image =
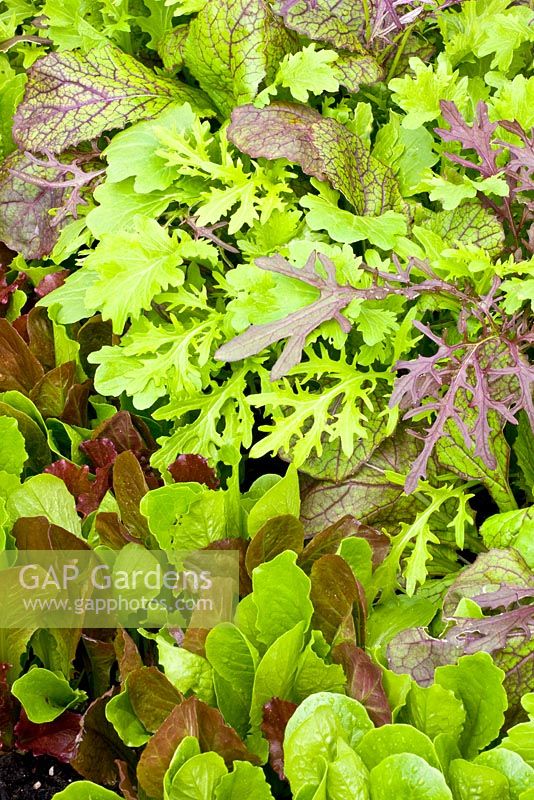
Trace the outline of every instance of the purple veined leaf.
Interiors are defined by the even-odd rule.
[[[7,246],[17,250],[27,259],[40,258],[50,253],[58,238],[61,225],[54,226],[49,211],[62,205],[66,190],[56,185],[57,172],[49,170],[45,171],[30,162],[26,154],[21,152],[14,152],[5,159],[0,168],[0,238]],[[29,176],[38,178],[42,183],[37,185],[26,180]]]
[[[351,329],[351,322],[340,313],[356,295],[356,290],[347,285],[341,286],[337,283],[334,264],[323,255],[313,252],[302,270],[296,269],[280,256],[274,256],[257,259],[256,264],[261,268],[291,277],[297,278],[317,289],[320,294],[319,299],[313,303],[292,313],[283,319],[260,325],[253,325],[246,331],[220,347],[215,354],[215,358],[224,361],[236,361],[259,353],[267,347],[283,339],[289,338],[285,348],[271,371],[271,380],[277,380],[300,362],[307,337],[324,322],[333,319],[337,321],[344,332],[348,333]],[[327,279],[320,277],[315,270],[317,256],[327,272]]]
[[[512,587],[517,590],[527,590],[532,588],[532,573],[522,555],[512,547],[505,549],[492,549],[487,552],[479,554],[475,562],[462,570],[446,593],[443,600],[443,613],[445,618],[452,619],[459,602],[464,598],[474,599],[480,606],[485,607],[485,598]]]
[[[285,730],[289,720],[297,708],[297,704],[289,701],[274,697],[264,705],[263,712],[263,719],[261,727],[264,735],[269,743],[269,763],[281,780],[285,780],[284,767],[284,760],[283,745]]]
[[[436,128],[435,132],[445,141],[459,141],[465,149],[473,149],[477,154],[481,163],[477,165],[451,154],[447,156],[452,160],[475,169],[485,177],[493,176],[502,170],[497,165],[497,158],[502,152],[502,147],[494,147],[493,135],[499,124],[489,122],[487,103],[480,101],[477,106],[476,117],[472,126],[466,123],[462,115],[453,101],[442,100],[440,104],[443,117],[450,126],[450,130]]]
[[[87,152],[71,154],[69,161],[61,162],[48,151],[41,159],[28,152],[15,152],[5,160],[0,170],[0,238],[23,254],[27,259],[40,258],[50,253],[58,239],[62,228],[70,217],[76,219],[78,206],[86,204],[85,193],[96,185],[104,173],[104,169],[92,168],[100,152],[94,149]]]
[[[312,40],[325,41],[337,48],[358,53],[362,52],[365,39],[365,26],[366,22],[365,7],[363,0],[276,0],[272,3],[274,12],[282,16],[286,27]]]
[[[396,179],[391,169],[372,156],[362,140],[333,118],[326,118],[310,107],[294,103],[277,102],[261,109],[248,104],[237,108],[232,112],[232,122],[228,129],[228,138],[242,151],[254,158],[263,157],[270,159],[283,158],[299,165],[306,174],[331,183],[333,187],[340,191],[354,207],[356,214],[376,216],[389,209],[404,211],[404,205]]]
[[[256,265],[262,269],[300,280],[315,288],[319,294],[319,298],[314,302],[290,314],[285,318],[269,323],[252,326],[246,331],[220,347],[215,353],[215,358],[222,361],[237,361],[259,353],[266,348],[285,338],[289,339],[271,371],[271,381],[279,379],[300,362],[307,337],[324,322],[336,320],[345,333],[350,332],[352,325],[341,312],[354,298],[379,299],[386,297],[393,289],[375,286],[369,289],[359,290],[349,285],[341,285],[337,282],[335,266],[331,260],[322,254],[313,252],[302,269],[294,267],[282,256],[278,255],[256,259]],[[316,263],[318,258],[326,273],[326,279],[318,273]]]
[[[347,677],[347,694],[363,704],[376,727],[392,723],[392,713],[383,684],[382,671],[378,665],[374,663],[364,650],[349,642],[344,642],[335,647],[332,654],[334,662],[340,664],[343,668]]]
[[[532,399],[532,385],[534,381],[534,368],[527,363],[524,352],[530,345],[532,335],[519,324],[515,340],[513,330],[503,330],[497,334],[486,327],[479,341],[464,341],[450,346],[419,322],[414,322],[415,326],[438,344],[437,352],[432,357],[420,356],[412,361],[401,361],[395,367],[404,373],[397,379],[389,405],[406,410],[405,419],[434,412],[435,418],[426,431],[423,449],[414,462],[404,489],[409,495],[416,489],[419,479],[425,477],[428,461],[438,441],[447,435],[447,427],[452,421],[461,432],[465,445],[491,469],[496,467],[495,457],[490,448],[492,425],[489,419],[494,415],[501,425],[507,422],[517,425],[517,415],[521,410],[525,410],[534,430],[534,405]],[[480,304],[477,313],[484,312],[484,298],[480,298]],[[494,303],[493,294],[485,300],[490,306]]]
[[[81,736],[83,719],[82,715],[66,710],[62,715],[52,722],[39,724],[31,722],[27,717],[26,713],[22,709],[20,718],[15,727],[15,742],[17,749],[26,752],[30,752],[36,757],[45,755],[50,756],[64,763],[70,763],[76,756],[79,740]]]
[[[172,102],[189,102],[196,111],[209,116],[213,114],[208,98],[199,91],[179,82],[160,77],[133,57],[108,44],[97,46],[85,55],[77,51],[52,52],[40,59],[30,68],[24,97],[15,114],[13,126],[13,137],[19,147],[36,152],[58,153],[73,145],[94,139],[104,131],[123,127],[127,124],[155,116]]]
[[[493,610],[500,609],[507,609],[511,606],[519,603],[521,600],[534,597],[534,587],[525,588],[503,584],[499,589],[493,592],[476,595],[471,599],[475,602],[483,609],[489,609]]]

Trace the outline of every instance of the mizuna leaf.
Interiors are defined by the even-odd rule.
[[[291,48],[292,40],[278,18],[274,16],[266,0],[218,0],[218,2],[208,2],[193,21],[185,47],[185,63],[199,82],[203,90],[207,92],[224,114],[229,114],[234,106],[251,101],[256,95],[260,83],[266,76],[271,77],[282,58]]]
[[[56,53],[50,53],[36,62],[29,72],[24,99],[18,108],[14,119],[13,136],[19,146],[32,151],[57,153],[74,144],[92,139],[106,130],[125,127],[126,124],[156,115],[172,102],[189,102],[200,114],[212,115],[208,99],[199,91],[183,84],[160,77],[135,59],[109,44],[94,47],[86,56],[79,51]]]
[[[297,164],[309,175],[329,182],[344,195],[354,208],[357,214],[376,216],[388,209],[402,210],[402,202],[396,180],[391,170],[372,156],[361,139],[336,120],[324,117],[310,107],[293,103],[274,103],[260,110],[251,105],[245,105],[234,110],[228,133],[229,139],[241,150],[254,158],[263,157],[270,159],[283,158]]]
[[[365,36],[366,12],[366,0],[275,0],[273,4],[274,10],[283,17],[285,25],[289,28],[310,39],[328,42],[337,48],[359,53],[363,51],[363,43]]]

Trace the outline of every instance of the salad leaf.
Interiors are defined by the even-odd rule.
[[[190,102],[193,108],[210,115],[210,104],[198,90],[158,77],[138,61],[109,44],[94,47],[86,56],[78,52],[49,53],[32,67],[22,103],[18,107],[14,120],[13,135],[18,146],[29,150],[59,152],[71,145],[94,138],[106,130],[124,127],[127,123],[155,115],[172,102]]]

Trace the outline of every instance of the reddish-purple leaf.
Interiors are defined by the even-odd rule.
[[[339,546],[344,539],[350,537],[357,537],[366,539],[371,547],[373,568],[377,567],[385,558],[389,550],[390,545],[388,537],[374,528],[360,522],[350,515],[345,515],[339,520],[313,536],[300,556],[298,562],[302,569],[309,571],[315,561],[323,555],[337,553]]]
[[[12,531],[18,550],[90,550],[90,547],[85,540],[62,528],[51,523],[45,516],[25,518],[21,517],[15,522]]]
[[[109,478],[106,469],[97,469],[95,477],[92,481],[88,465],[79,466],[62,458],[45,468],[44,472],[52,474],[62,479],[70,493],[75,497],[77,510],[85,516],[97,509],[100,503],[109,487]]]
[[[310,598],[314,607],[312,623],[313,628],[321,630],[328,643],[356,640],[359,644],[363,644],[365,639],[365,623],[367,608],[365,593],[346,561],[338,555],[325,555],[314,562],[311,572],[311,591]]]
[[[193,454],[182,454],[168,467],[168,471],[176,483],[183,482],[195,482],[204,484],[210,489],[214,490],[219,488],[220,482],[214,469],[209,466],[207,459],[199,455]]]
[[[14,721],[15,717],[15,708],[13,695],[11,693],[7,678],[12,665],[4,663],[0,663],[0,750],[10,747],[12,742]]]
[[[364,650],[349,642],[345,642],[336,646],[333,651],[332,656],[334,662],[340,664],[343,668],[347,677],[347,694],[363,704],[375,726],[392,723],[392,712],[384,689],[381,669],[371,659]]]
[[[269,743],[269,763],[281,780],[285,780],[284,767],[284,760],[283,745],[285,730],[289,720],[297,708],[297,704],[275,697],[265,704],[263,708],[263,719],[261,727],[264,735]]]
[[[141,540],[137,539],[131,535],[126,527],[121,521],[117,513],[113,512],[100,512],[96,515],[95,522],[95,528],[101,543],[115,550],[119,550],[127,544],[132,542],[141,544]]]
[[[304,531],[301,521],[290,515],[275,516],[267,521],[254,536],[248,547],[246,557],[246,566],[248,573],[252,575],[253,570],[261,564],[271,560],[286,550],[291,550],[300,555],[303,549]]]
[[[104,437],[85,441],[80,444],[79,448],[90,461],[95,468],[105,468],[111,466],[114,462],[117,455],[117,451],[114,443],[109,439]]]
[[[137,775],[140,787],[153,800],[162,800],[164,776],[177,747],[186,736],[195,736],[199,741],[201,752],[213,751],[219,753],[229,766],[236,760],[245,760],[257,765],[259,758],[248,751],[245,745],[235,730],[225,723],[224,719],[218,710],[210,707],[196,697],[192,696],[184,701],[174,709],[148,743],[138,764]]]
[[[31,752],[34,757],[45,755],[50,756],[64,763],[69,763],[75,758],[82,731],[82,715],[68,711],[64,712],[61,716],[52,722],[39,724],[33,723],[28,718],[23,708],[19,720],[15,727],[15,744],[18,750]]]
[[[150,533],[146,517],[140,511],[140,502],[148,490],[143,471],[137,458],[131,451],[127,450],[117,455],[113,465],[113,489],[119,508],[122,522],[132,536],[145,543],[149,539]]]
[[[0,318],[0,391],[16,390],[27,395],[31,390],[42,378],[44,374],[43,368],[21,336],[15,330],[6,319]]]
[[[30,349],[46,371],[52,370],[56,365],[54,334],[53,324],[49,318],[46,309],[34,306],[26,317],[26,334]]]
[[[472,126],[467,124],[454,102],[442,100],[440,104],[443,117],[450,126],[450,130],[436,129],[435,132],[445,141],[459,141],[465,149],[471,149],[476,152],[480,160],[480,164],[474,164],[468,161],[468,166],[478,170],[485,178],[496,174],[501,170],[497,165],[497,157],[502,151],[501,147],[493,145],[493,135],[499,123],[490,123],[488,115],[488,108],[485,102],[479,102],[477,106],[476,118]],[[456,155],[448,154],[449,159],[465,164],[465,159],[459,159]]]
[[[116,764],[120,779],[119,786],[120,791],[125,800],[138,800],[138,794],[129,771],[126,762],[118,760],[117,759]]]
[[[212,542],[204,550],[237,551],[239,555],[239,593],[242,598],[252,591],[252,583],[246,567],[246,557],[248,546],[247,541],[239,537],[230,537],[225,539]]]
[[[117,632],[114,642],[115,650],[119,667],[119,677],[122,685],[124,684],[129,674],[143,666],[143,663],[136,644],[126,630],[120,628]]]
[[[390,169],[374,158],[362,140],[337,121],[323,116],[310,107],[293,103],[275,103],[261,109],[248,104],[237,108],[232,112],[232,122],[228,130],[229,139],[241,150],[254,158],[263,157],[270,159],[284,158],[299,165],[305,173],[324,181],[328,181],[346,197],[359,215],[379,215],[388,209],[402,210],[404,206],[395,177]]]
[[[148,732],[155,732],[160,727],[177,705],[181,703],[184,698],[163,673],[156,667],[147,667],[143,666],[129,673],[126,679],[126,687],[133,710]]]
[[[38,285],[35,288],[35,292],[40,299],[63,285],[66,279],[70,274],[69,270],[64,269],[53,273],[49,274],[42,278]]]
[[[65,195],[65,189],[55,183],[58,174],[56,170],[46,169],[32,163],[26,153],[17,151],[8,156],[0,166],[0,239],[9,247],[20,253],[27,259],[43,258],[51,252],[59,236],[61,225],[54,224],[54,218],[50,216],[50,211],[61,206]],[[27,179],[38,179],[37,185]]]
[[[92,696],[100,696],[106,692],[110,687],[111,683],[111,672],[116,660],[116,656],[114,644],[111,638],[112,630],[105,632],[98,632],[97,635],[101,637],[107,634],[109,638],[105,639],[93,636],[91,631],[82,634],[81,639],[88,657],[88,676],[91,683],[92,692]]]
[[[127,747],[118,736],[113,726],[107,719],[105,713],[106,706],[112,696],[111,690],[93,702],[83,716],[83,728],[76,757],[72,761],[72,766],[86,779],[105,786],[114,786],[117,782],[119,777],[116,765],[116,760],[122,760],[130,764],[134,758],[134,752]]]

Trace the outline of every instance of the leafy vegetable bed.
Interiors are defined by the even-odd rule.
[[[148,614],[139,625],[37,624],[30,615],[0,633],[0,791],[12,791],[1,773],[16,751],[69,764],[80,778],[55,795],[58,800],[392,800],[534,800],[534,364],[534,141],[533,6],[523,0],[166,0],[3,0],[0,6],[0,366],[0,625],[23,598],[22,588],[8,579],[24,552],[96,554],[107,563],[145,567],[165,552],[177,565],[183,551],[239,558],[239,604],[230,622],[159,624]]]

